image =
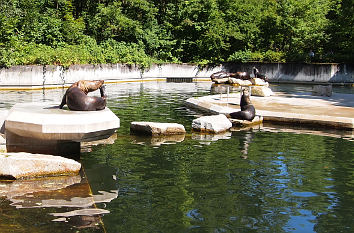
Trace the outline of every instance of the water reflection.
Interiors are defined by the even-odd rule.
[[[0,200],[5,199],[9,201],[10,205],[18,209],[39,209],[48,216],[43,216],[35,221],[44,221],[50,216],[55,216],[50,221],[57,222],[70,223],[70,225],[76,228],[82,228],[93,227],[100,231],[104,228],[101,224],[101,218],[104,214],[108,214],[110,211],[99,208],[100,204],[110,202],[118,197],[118,190],[100,191],[96,194],[92,194],[91,189],[84,174],[74,176],[65,176],[41,178],[0,182]],[[13,221],[17,221],[15,216]]]
[[[212,143],[210,142],[221,140],[226,140],[231,138],[231,132],[227,131],[225,132],[224,132],[216,134],[196,133],[197,132],[192,133],[192,139],[200,141],[200,144],[203,144],[208,145]]]
[[[151,136],[146,136],[132,135],[132,143],[136,144],[145,145],[159,146],[163,144],[173,144],[178,143],[184,141],[185,137],[185,134],[176,134],[175,135],[171,135]]]

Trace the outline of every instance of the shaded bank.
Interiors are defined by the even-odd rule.
[[[268,76],[270,82],[311,83],[353,84],[354,82],[354,64],[348,64],[329,63],[323,64],[287,63],[225,63],[217,66],[206,66],[202,67],[194,64],[155,64],[146,69],[142,69],[135,65],[119,64],[79,65],[73,65],[67,68],[61,66],[47,65],[15,66],[8,68],[4,68],[0,69],[0,87],[4,88],[9,87],[19,87],[46,88],[69,85],[81,79],[88,80],[92,80],[103,79],[107,82],[132,81],[140,81],[146,79],[155,79],[178,78],[191,77],[200,79],[205,78],[209,78],[211,74],[222,70],[229,72],[245,71],[252,72],[252,67],[256,66],[262,74]]]

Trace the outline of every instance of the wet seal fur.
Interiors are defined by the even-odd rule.
[[[106,95],[105,91],[104,80],[95,80],[91,81],[87,80],[80,80],[69,87],[66,92],[62,99],[62,101],[58,108],[62,109],[65,104],[66,104],[70,110],[77,111],[92,111],[101,110],[105,109],[106,105]],[[88,93],[96,90],[100,88],[101,97],[87,96]]]
[[[235,112],[230,113],[229,115],[232,119],[236,119],[252,121],[255,117],[255,109],[251,102],[250,98],[250,94],[248,89],[242,89],[242,95],[240,101],[240,103],[241,111]]]

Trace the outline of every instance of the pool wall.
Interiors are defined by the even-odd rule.
[[[212,73],[223,70],[230,72],[244,71],[251,72],[253,66],[257,67],[262,73],[268,76],[271,82],[292,82],[315,83],[354,84],[354,65],[350,64],[338,64],[334,63],[328,64],[311,64],[289,63],[225,63],[220,65],[201,67],[197,65],[189,64],[164,64],[160,65],[154,64],[149,69],[141,70],[137,65],[117,64],[85,65],[73,65],[67,68],[61,66],[47,65],[14,66],[9,68],[0,68],[0,88],[23,87],[48,87],[63,86],[68,85],[82,79],[86,80],[103,79],[107,82],[132,81],[137,81],[153,79],[179,78],[186,77],[193,77],[197,79],[208,79]]]

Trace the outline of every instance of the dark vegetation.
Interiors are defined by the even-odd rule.
[[[352,62],[354,57],[354,16],[354,0],[175,0],[4,0],[0,0],[0,66],[35,64],[54,64],[66,66],[73,64],[123,63],[138,64],[144,67],[152,63],[176,62],[203,64],[226,62],[246,62],[250,61],[271,62]],[[313,57],[309,56],[311,51],[315,53]]]

